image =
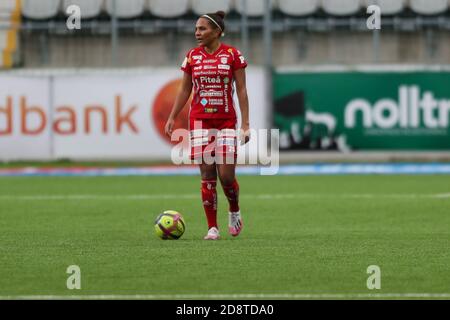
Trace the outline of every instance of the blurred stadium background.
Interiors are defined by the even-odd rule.
[[[200,14],[221,9],[228,13],[227,22],[228,31],[226,40],[240,47],[253,65],[263,65],[265,48],[262,34],[265,24],[265,0],[217,0],[213,1],[191,0],[174,0],[170,1],[144,0],[117,1],[114,7],[114,0],[53,0],[29,1],[2,0],[0,10],[2,22],[1,44],[3,51],[2,63],[5,68],[18,67],[28,68],[107,67],[172,66],[182,61],[185,53],[193,44],[193,23]],[[447,0],[381,0],[377,1],[367,0],[273,0],[270,5],[272,18],[269,26],[273,35],[273,66],[303,65],[336,63],[347,64],[387,63],[394,64],[450,64],[449,17]],[[368,31],[366,25],[368,4],[380,4],[383,16],[381,37],[374,44],[373,33]],[[72,4],[80,5],[82,16],[82,30],[71,30],[66,27],[67,8]]]
[[[219,10],[227,11],[227,31],[224,41],[240,48],[249,62],[249,90],[253,128],[280,128],[280,147],[282,161],[347,160],[448,160],[449,138],[448,122],[449,112],[450,16],[448,0],[246,0],[129,0],[0,0],[1,87],[0,92],[0,158],[5,161],[16,160],[96,159],[123,160],[168,160],[171,146],[162,135],[162,129],[173,100],[181,74],[178,66],[194,43],[194,22],[201,13]],[[381,29],[369,29],[367,7],[373,3],[381,7]],[[66,23],[74,12],[67,9],[76,4],[81,9],[81,28],[70,30]],[[186,113],[180,117],[178,126],[186,126]],[[427,93],[431,94],[430,104],[423,107],[424,99]],[[315,150],[330,152],[309,154]]]
[[[21,0],[0,0],[0,299],[43,296],[51,299],[70,294],[111,295],[104,298],[143,294],[142,298],[267,298],[449,298],[449,256],[450,90],[450,0]],[[238,47],[250,62],[247,72],[251,127],[255,129],[279,129],[279,138],[271,140],[280,150],[280,175],[261,177],[254,166],[238,166],[241,202],[246,228],[237,240],[223,233],[224,240],[214,244],[199,241],[206,231],[197,178],[181,175],[198,175],[198,169],[191,166],[170,166],[171,144],[163,134],[163,127],[172,106],[182,74],[180,66],[187,51],[194,46],[194,23],[200,14],[218,10],[227,11],[225,42]],[[180,210],[187,222],[187,232],[178,242],[163,242],[152,235],[153,218],[166,209]],[[369,265],[381,265],[383,277],[382,290],[368,291],[366,270]],[[83,274],[82,291],[67,290],[67,266],[80,265]],[[369,29],[367,7],[375,3],[381,7],[381,29]],[[81,8],[81,29],[68,29],[68,6],[77,5]],[[226,199],[219,190],[219,225],[227,226]],[[241,152],[259,153],[255,137]],[[175,125],[187,127],[187,107]]]

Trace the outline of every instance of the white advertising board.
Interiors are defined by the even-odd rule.
[[[170,159],[172,146],[163,134],[162,129],[172,106],[182,77],[182,72],[177,69],[161,69],[120,72],[111,70],[74,72],[47,72],[40,75],[0,75],[0,160],[66,159],[81,160],[114,160],[155,159],[166,160]],[[255,129],[267,128],[267,106],[263,89],[265,86],[263,69],[249,68],[247,72],[247,86],[249,95],[251,127]],[[245,147],[252,152],[256,152],[256,144]]]

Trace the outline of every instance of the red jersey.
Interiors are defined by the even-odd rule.
[[[235,70],[247,67],[247,63],[241,53],[235,48],[222,43],[219,48],[212,54],[207,53],[204,47],[201,46],[191,49],[186,56],[181,68],[185,72],[191,74],[192,78],[194,93],[190,109],[190,117],[201,119],[236,119],[237,115],[233,101],[234,89],[234,81],[233,74]]]

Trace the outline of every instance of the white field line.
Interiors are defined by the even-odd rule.
[[[109,201],[114,200],[162,200],[173,199],[177,200],[184,199],[196,199],[200,197],[200,193],[198,194],[142,194],[120,195],[100,195],[80,194],[58,195],[0,195],[0,200],[40,201],[67,200],[73,200],[77,201],[82,200],[105,200]],[[270,200],[285,199],[293,199],[312,198],[316,199],[337,198],[362,199],[381,198],[406,199],[422,198],[441,199],[450,198],[450,193],[432,194],[412,194],[408,193],[392,194],[360,194],[356,193],[338,194],[340,193],[329,194],[319,193],[321,194],[305,193],[299,193],[297,194],[289,193],[283,194],[243,194],[239,197],[243,199]]]
[[[319,294],[301,293],[297,294],[293,293],[285,293],[283,294],[173,294],[169,295],[161,294],[147,294],[125,295],[18,295],[0,296],[0,300],[90,300],[174,300],[197,299],[283,299],[383,299],[392,298],[407,299],[409,298],[450,299],[450,293],[381,293],[377,294],[361,293],[336,294],[332,293],[323,293]]]

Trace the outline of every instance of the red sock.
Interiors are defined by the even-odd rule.
[[[238,201],[239,195],[239,185],[236,179],[235,179],[231,185],[226,186],[222,186],[229,203],[229,208],[230,212],[237,212],[240,210],[239,207],[239,199]]]
[[[217,219],[217,203],[216,180],[202,180],[202,187],[201,189],[203,205],[205,212],[208,224],[208,229],[214,227],[218,228]]]

